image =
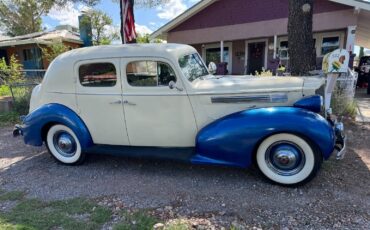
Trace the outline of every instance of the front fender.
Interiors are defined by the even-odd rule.
[[[25,143],[30,145],[39,146],[43,145],[42,133],[42,129],[47,125],[53,123],[63,124],[73,130],[80,142],[82,149],[85,149],[93,145],[93,142],[90,133],[88,129],[80,117],[73,111],[69,108],[63,105],[59,104],[47,104],[40,107],[29,114],[24,118],[22,128],[22,134],[23,134]]]
[[[316,113],[304,109],[292,107],[272,107],[270,108],[263,108],[241,111],[221,118],[203,128],[198,134],[196,138],[196,154],[192,159],[192,163],[200,163],[223,164],[242,167],[247,167],[252,163],[255,151],[259,144],[266,138],[271,135],[284,132],[297,134],[308,139],[318,147],[326,160],[334,150],[335,140],[335,135],[333,129],[325,118]]]

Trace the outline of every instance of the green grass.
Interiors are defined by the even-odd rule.
[[[11,96],[11,92],[9,86],[5,85],[1,85],[0,88],[0,96]]]
[[[62,228],[66,230],[71,229],[80,229],[84,230],[95,229],[100,229],[102,225],[111,219],[111,211],[103,207],[99,206],[94,202],[83,198],[78,198],[62,201],[43,202],[37,199],[26,199],[23,192],[7,192],[0,195],[0,202],[9,201],[16,201],[17,203],[15,207],[7,212],[0,212],[0,229],[20,229],[25,230]]]
[[[18,112],[12,111],[10,112],[6,112],[0,113],[0,127],[5,126],[13,125],[20,122],[19,117],[20,116]]]
[[[140,211],[138,212],[130,213],[124,212],[123,215],[123,221],[120,223],[114,226],[113,230],[149,230],[153,229],[153,225],[154,225],[159,222],[158,221],[157,219],[149,215],[145,212],[144,211]]]
[[[2,194],[0,194],[0,202],[3,201],[12,201],[21,200],[24,196],[25,195],[24,192],[17,191],[14,191],[10,192],[5,192]]]

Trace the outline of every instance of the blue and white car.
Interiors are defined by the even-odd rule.
[[[72,50],[57,57],[50,66],[41,84],[35,87],[32,94],[29,114],[23,120],[23,124],[15,126],[14,135],[22,134],[26,144],[37,146],[45,144],[53,157],[60,162],[70,165],[81,164],[88,153],[108,153],[129,156],[182,160],[196,164],[222,165],[246,168],[255,163],[268,179],[279,184],[290,185],[302,184],[311,180],[319,169],[322,161],[328,159],[336,148],[340,159],[344,153],[343,125],[321,115],[323,98],[315,93],[324,85],[324,79],[317,77],[266,77],[244,76],[215,76],[210,74],[203,61],[195,49],[190,46],[177,44],[154,44],[138,45],[127,45],[93,47]]]

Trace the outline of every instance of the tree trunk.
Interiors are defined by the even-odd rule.
[[[312,30],[313,12],[313,0],[289,0],[289,14],[288,23],[289,59],[289,63],[290,71],[292,75],[302,76],[307,74],[310,70],[314,70],[316,67],[316,59],[314,43]]]

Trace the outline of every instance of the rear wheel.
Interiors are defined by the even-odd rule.
[[[80,143],[76,135],[71,129],[64,125],[57,124],[53,126],[48,130],[46,138],[46,144],[49,151],[54,158],[58,161],[64,164],[70,165],[81,164],[85,158],[85,154],[82,152]]]
[[[260,145],[257,151],[257,157],[256,155],[257,164],[262,173],[269,179],[277,183],[285,185],[296,185],[303,184],[311,180],[316,174],[320,167],[322,160],[321,154],[304,139],[296,135],[287,133],[282,133],[273,135],[265,139]]]

